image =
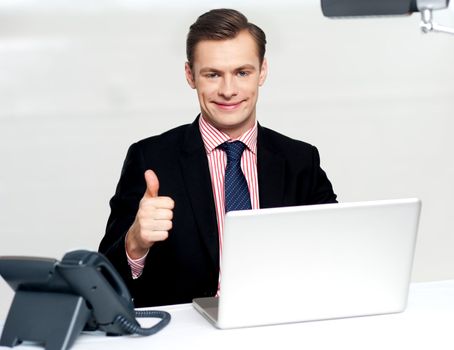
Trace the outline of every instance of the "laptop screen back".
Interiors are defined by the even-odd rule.
[[[218,326],[223,328],[292,322],[399,312],[405,309],[410,279],[421,203],[416,199],[306,206],[231,212],[226,215],[223,246],[221,292],[219,303]]]

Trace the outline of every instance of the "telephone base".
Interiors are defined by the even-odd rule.
[[[5,323],[0,341],[0,345],[10,347],[14,347],[24,341],[30,341],[43,344],[46,350],[66,350],[70,348],[84,327],[91,314],[91,310],[87,306],[83,298],[76,295],[60,293],[29,291],[23,291],[17,290]]]

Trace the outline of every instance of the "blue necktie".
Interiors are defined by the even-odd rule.
[[[246,179],[241,169],[240,163],[242,154],[245,148],[245,144],[240,141],[236,141],[232,142],[226,142],[218,146],[225,151],[227,156],[227,163],[225,173],[225,208],[226,212],[236,210],[242,210],[251,209],[251,201]]]

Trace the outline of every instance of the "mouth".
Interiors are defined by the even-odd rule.
[[[238,108],[244,101],[232,102],[221,102],[213,101],[213,104],[218,108],[224,110],[234,110]]]

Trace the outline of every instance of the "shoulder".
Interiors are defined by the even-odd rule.
[[[300,140],[294,139],[273,130],[259,125],[258,140],[259,145],[260,143],[260,147],[265,147],[275,152],[287,154],[291,154],[296,153],[296,154],[307,153],[307,152],[311,153],[317,150],[315,147],[309,143]]]
[[[192,124],[185,124],[167,131],[159,135],[148,137],[131,144],[127,152],[125,163],[127,163],[135,160],[139,160],[142,162],[146,159],[158,162],[163,159],[168,159],[175,156],[180,148],[187,132],[191,125]]]
[[[137,154],[148,155],[152,154],[158,157],[161,155],[164,156],[170,156],[182,148],[186,138],[190,134],[199,134],[198,127],[194,121],[192,124],[184,124],[157,135],[145,138],[134,143],[129,147],[128,154]]]
[[[180,144],[181,140],[183,140],[184,136],[191,124],[186,124],[174,128],[163,133],[159,135],[152,136],[138,141],[134,144],[139,148],[146,148],[151,147],[155,148],[158,147],[162,147],[166,148],[170,146],[175,147],[175,145]]]

